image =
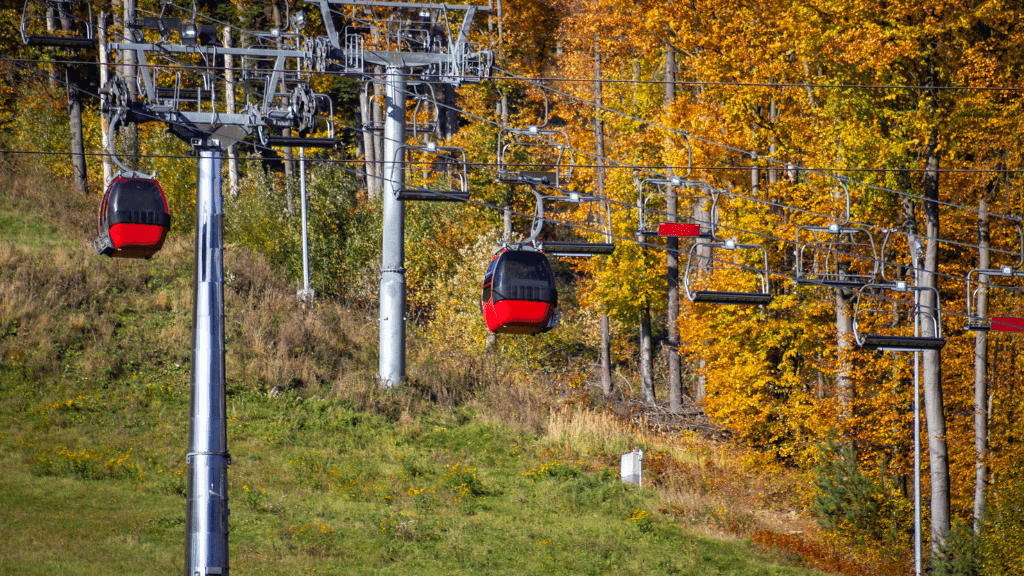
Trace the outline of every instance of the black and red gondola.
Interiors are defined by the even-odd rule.
[[[481,299],[481,309],[488,328],[492,333],[519,334],[532,335],[548,331],[557,324],[557,294],[552,267],[543,252],[527,245],[520,244],[501,247],[490,263],[484,278]]]
[[[94,242],[94,247],[98,253],[112,257],[148,259],[162,248],[171,225],[171,217],[164,192],[154,177],[135,173],[119,173],[110,183],[102,199],[98,216],[98,236]]]

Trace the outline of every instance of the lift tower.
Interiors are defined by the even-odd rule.
[[[221,165],[223,150],[252,135],[266,146],[272,130],[289,128],[304,133],[316,128],[321,99],[312,93],[306,78],[311,71],[303,67],[314,61],[294,17],[290,31],[248,32],[250,48],[226,48],[217,44],[219,36],[214,25],[198,23],[194,12],[185,18],[146,18],[127,22],[125,42],[109,43],[109,48],[133,55],[138,65],[139,91],[131,90],[123,78],[116,77],[102,88],[102,113],[110,120],[111,130],[126,122],[164,122],[172,133],[191,144],[198,159],[196,203],[194,332],[192,358],[190,439],[186,460],[188,469],[185,576],[229,575],[228,546],[228,492],[227,469],[230,462],[226,438],[224,339],[223,211]],[[246,107],[239,113],[228,113],[224,93],[235,97],[236,87],[226,83],[222,57],[228,54],[247,58],[254,66],[246,71]],[[123,173],[135,173],[116,158],[112,138],[109,151]],[[283,142],[279,137],[274,144],[304,146],[307,139],[296,139],[298,143]]]
[[[385,109],[384,122],[382,256],[380,287],[380,320],[379,375],[382,387],[398,386],[405,377],[405,341],[406,283],[404,261],[404,203],[399,197],[405,181],[406,99],[412,95],[410,88],[414,83],[459,86],[466,83],[477,83],[489,77],[493,54],[468,39],[473,18],[477,12],[489,12],[492,6],[452,5],[430,3],[347,0],[306,0],[320,7],[327,35],[314,40],[313,52],[343,73],[358,74],[385,86]]]

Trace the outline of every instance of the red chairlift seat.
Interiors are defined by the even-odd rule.
[[[557,291],[554,282],[554,275],[548,259],[543,252],[525,247],[518,247],[514,249],[504,248],[492,259],[484,278],[481,299],[481,309],[489,330],[494,333],[519,334],[531,335],[548,331],[556,325]]]
[[[989,328],[991,331],[1004,332],[1024,332],[1024,318],[1016,317],[1006,317],[996,316],[991,319]]]
[[[149,258],[162,248],[171,224],[171,218],[164,193],[156,179],[117,176],[112,180],[103,197],[98,216],[98,237],[93,244],[98,253],[112,257],[137,258]]]
[[[700,237],[700,225],[693,223],[663,222],[659,224],[657,234],[658,236],[681,237]]]

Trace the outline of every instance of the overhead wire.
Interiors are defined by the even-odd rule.
[[[508,71],[495,66],[500,71],[509,75],[508,79],[523,81],[539,88],[571,99],[599,110],[627,118],[636,122],[640,122],[671,134],[705,143],[747,157],[755,157],[777,166],[773,169],[782,171],[788,168],[794,168],[789,162],[759,155],[755,151],[747,150],[695,135],[688,131],[666,126],[630,113],[596,103],[559,89],[532,81],[525,77],[515,75]],[[913,194],[886,187],[864,182],[855,182],[864,186],[915,200],[923,199]],[[813,169],[800,166],[794,166],[801,172],[809,172],[825,178],[836,179],[849,179],[830,174],[821,169]],[[950,207],[977,213],[977,209],[939,200],[928,200],[938,205]],[[580,152],[587,155],[592,155],[582,151]],[[1022,219],[1007,216],[1007,218]],[[921,168],[918,172],[925,172]]]
[[[759,235],[764,238],[784,242],[792,242],[788,239],[781,238],[751,230],[747,230],[740,228],[733,229],[740,233]],[[498,210],[505,210],[506,208],[479,202],[471,202],[478,205]],[[770,274],[779,277],[795,280],[794,278],[786,274],[769,271]],[[597,234],[606,234],[606,232],[577,227],[581,231]],[[621,165],[620,167],[633,169],[635,170],[641,167],[633,165]],[[631,238],[618,236],[617,239],[631,242],[636,240]],[[637,119],[647,124],[654,126],[659,127],[656,123],[641,119]],[[361,174],[359,170],[344,168],[346,170],[355,174]],[[779,206],[789,209],[795,209],[795,207],[782,204],[775,204]],[[759,199],[746,197],[746,199],[756,202],[763,202]],[[593,102],[581,99],[578,100],[593,105]],[[555,92],[570,96],[572,95],[552,89]],[[552,220],[552,224],[563,225],[565,224]],[[361,132],[365,130],[355,127],[349,127]],[[453,109],[465,114],[466,111],[455,108]],[[707,142],[726,147],[713,141],[707,141]],[[587,152],[580,150],[576,150],[583,154],[588,154]],[[496,126],[502,127],[503,125],[493,122]],[[623,203],[623,205],[632,208],[629,204]],[[800,169],[804,171],[808,171],[805,167]],[[437,103],[442,106],[447,106],[442,103]],[[544,89],[549,89],[551,88],[541,86]],[[960,277],[953,277],[962,280],[964,279]],[[476,167],[483,167],[477,163]],[[739,151],[739,149],[733,148],[734,151]],[[822,174],[824,176],[830,177],[830,175]],[[519,214],[523,216],[530,216],[525,214]],[[332,161],[331,164],[338,165]],[[953,206],[963,208],[955,205],[950,204]],[[730,191],[734,195],[738,194]],[[612,108],[607,110],[614,111]],[[898,191],[889,190],[898,193]],[[603,200],[612,200],[607,198]],[[693,137],[691,134],[687,136]],[[639,242],[637,244],[645,244]],[[158,120],[160,118],[153,118]],[[652,174],[658,174],[654,172]],[[1011,252],[1005,252],[1009,254]],[[503,126],[507,128],[508,126]],[[479,117],[477,118],[484,119]]]

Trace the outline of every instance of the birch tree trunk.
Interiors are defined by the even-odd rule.
[[[382,66],[376,66],[377,72],[376,76],[380,81],[373,81],[374,93],[370,107],[372,112],[373,124],[372,137],[374,150],[375,170],[379,186],[375,192],[378,197],[383,191],[383,181],[384,171],[383,167],[384,151],[384,139],[383,135],[384,117],[383,105],[384,101],[384,75],[385,71]]]
[[[980,534],[983,525],[985,513],[985,493],[988,471],[987,465],[988,413],[987,385],[988,373],[988,332],[979,329],[975,334],[974,369],[974,429],[976,458],[975,463],[975,484],[973,510],[973,528],[976,534]],[[989,269],[991,265],[990,258],[989,199],[994,186],[991,182],[978,200],[978,231],[979,269]],[[988,317],[988,291],[985,285],[988,281],[988,275],[980,274],[978,278],[979,286],[974,313],[980,317]]]
[[[931,499],[931,542],[933,556],[940,555],[950,528],[950,487],[940,359],[940,351],[930,350],[922,353],[922,384],[925,406],[930,469]],[[936,287],[936,276],[938,261],[939,213],[938,198],[938,153],[937,130],[933,128],[925,152],[925,167],[924,184],[926,228],[925,233],[927,240],[921,282],[922,286]],[[932,292],[921,292],[923,310],[935,314],[939,306]],[[923,337],[936,337],[936,331],[930,322],[923,322],[921,332]]]
[[[376,148],[374,144],[374,121],[372,109],[372,103],[368,91],[368,85],[364,83],[358,93],[360,108],[361,123],[363,127],[362,135],[367,196],[370,200],[376,199],[380,194],[381,186],[378,176],[377,167]]]
[[[650,311],[649,307],[644,307],[641,312],[640,325],[641,381],[641,398],[644,403],[654,405],[656,400],[654,387],[652,363],[652,341]]]
[[[225,98],[227,114],[234,114],[236,110],[234,55],[225,54]],[[239,179],[238,148],[237,144],[232,144],[227,149],[229,189],[232,196],[237,197],[239,193]],[[233,48],[233,40],[230,26],[225,28],[223,34],[223,43],[226,48]]]
[[[139,139],[138,124],[133,121],[127,121],[122,129],[122,149],[125,155],[122,159],[125,165],[133,169],[139,169]],[[134,51],[129,50],[123,52],[123,61],[121,69],[121,74],[127,85],[130,100],[134,101],[138,98],[137,81],[137,64]],[[124,38],[128,41],[135,41],[135,34],[128,24],[135,21],[136,0],[124,0],[123,23]]]
[[[839,365],[837,370],[836,385],[836,394],[840,410],[840,418],[848,421],[852,414],[853,399],[854,395],[853,382],[851,377],[850,352],[853,346],[853,319],[850,305],[852,294],[846,290],[838,288],[835,291],[835,309],[837,329],[837,358]]]
[[[100,87],[105,86],[109,80],[108,61],[107,32],[108,25],[107,21],[109,15],[105,12],[101,12],[97,21],[97,31],[99,39],[98,48]],[[113,179],[113,163],[108,155],[110,140],[112,136],[109,131],[109,122],[107,117],[101,114],[100,119],[102,151],[103,188]]]

